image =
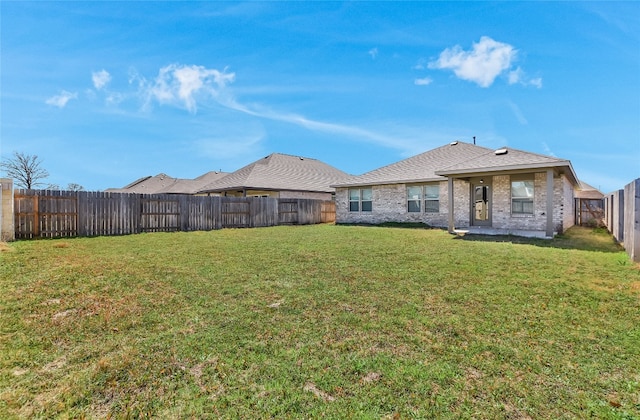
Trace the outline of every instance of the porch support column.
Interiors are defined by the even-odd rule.
[[[448,177],[448,229],[449,233],[454,234],[455,227],[454,222],[454,181],[453,177]]]
[[[554,199],[554,173],[552,169],[547,169],[547,176],[546,182],[547,186],[546,193],[547,198],[546,209],[547,222],[546,225],[546,236],[552,238],[554,231],[553,219]]]

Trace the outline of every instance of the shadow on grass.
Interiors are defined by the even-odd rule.
[[[476,241],[487,242],[507,242],[519,244],[527,244],[542,247],[566,249],[573,249],[600,252],[608,252],[615,253],[624,251],[624,248],[616,242],[612,235],[605,228],[593,228],[574,226],[569,229],[564,233],[556,236],[552,239],[543,239],[529,238],[510,235],[491,235],[471,234],[456,236],[454,240]]]
[[[531,238],[512,235],[495,235],[473,234],[457,235],[452,238],[458,240],[484,242],[507,242],[517,244],[524,244],[550,248],[569,249],[573,249],[600,252],[606,252],[615,253],[624,251],[624,249],[605,228],[594,228],[577,226],[573,226],[564,233],[556,236],[552,240],[546,239]],[[364,226],[394,228],[446,230],[442,228],[433,227],[423,223],[417,222],[410,223],[402,222],[386,222],[379,224],[367,224],[363,223],[347,224],[340,224],[340,226]]]

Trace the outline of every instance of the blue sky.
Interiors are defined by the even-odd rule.
[[[352,174],[360,174],[459,139],[491,148],[506,146],[570,160],[580,179],[608,193],[640,177],[640,2],[246,2],[0,2],[1,65],[0,154],[6,158],[15,151],[38,155],[51,176],[46,181],[63,187],[76,182],[89,191],[123,186],[140,177],[162,173],[179,178],[193,178],[212,170],[233,171],[275,151],[318,159]]]

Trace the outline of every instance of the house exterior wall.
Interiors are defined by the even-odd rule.
[[[556,218],[562,222],[561,226],[556,225],[556,232],[561,233],[575,225],[576,220],[575,219],[576,209],[575,190],[569,181],[566,176],[562,175],[558,180],[561,184],[561,192],[562,190],[560,214],[558,215],[554,214],[554,222]]]
[[[333,194],[328,192],[294,191],[289,191],[285,190],[281,191],[269,190],[246,189],[246,197],[250,197],[254,196],[289,199],[311,199],[329,201],[333,199]],[[226,191],[223,195],[230,197],[241,197],[245,196],[245,193],[241,191]]]
[[[493,182],[494,193],[493,198],[493,227],[502,229],[544,231],[546,230],[547,216],[546,212],[547,190],[546,172],[538,172],[530,174],[534,181],[534,212],[530,215],[511,214],[511,175],[493,176]],[[554,231],[559,234],[575,224],[575,210],[574,189],[566,176],[554,177],[553,218]]]
[[[544,231],[546,228],[546,173],[537,173],[535,174],[530,174],[534,182],[534,207],[533,214],[529,215],[521,214],[512,214],[511,207],[511,176],[507,175],[493,176],[493,213],[492,226],[495,228],[515,230],[521,230]]]
[[[327,192],[322,192],[300,191],[280,191],[279,198],[288,198],[311,199],[329,201],[333,200],[333,193]]]
[[[360,223],[377,224],[387,222],[420,222],[436,227],[446,228],[448,224],[448,181],[441,181],[439,185],[439,193],[440,205],[438,213],[412,213],[407,211],[407,186],[412,184],[393,184],[372,186],[373,203],[371,212],[349,212],[349,188],[336,188],[336,223]],[[500,229],[534,231],[545,231],[547,224],[547,172],[537,172],[529,174],[534,183],[534,210],[532,215],[511,214],[511,175],[499,175],[491,177],[492,193],[492,227]],[[561,232],[574,224],[574,190],[568,179],[562,175],[554,177],[553,217],[554,231]],[[454,179],[454,222],[456,228],[468,228],[471,223],[471,189],[469,181]],[[523,175],[519,174],[517,179],[522,179]]]
[[[354,223],[377,224],[388,222],[414,223],[419,222],[432,226],[446,228],[448,224],[448,188],[447,181],[437,182],[439,186],[439,209],[437,213],[423,212],[407,212],[407,185],[426,185],[424,184],[389,184],[372,186],[373,204],[371,212],[349,212],[349,188],[337,188],[335,197],[336,203],[336,223]],[[454,216],[457,223],[469,225],[469,182],[456,180],[454,184],[454,194],[461,199],[454,200]],[[427,183],[431,186],[435,183]]]

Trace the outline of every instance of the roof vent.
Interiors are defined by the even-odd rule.
[[[494,154],[497,155],[504,155],[508,153],[508,151],[506,147],[505,148],[501,148],[494,151]]]
[[[449,144],[452,146],[454,146],[458,144],[458,141],[454,141]]]

